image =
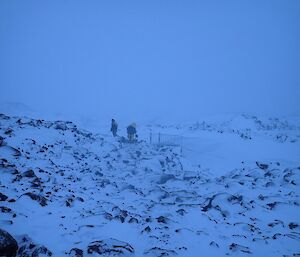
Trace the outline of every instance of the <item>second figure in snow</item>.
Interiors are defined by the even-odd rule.
[[[133,123],[127,127],[128,140],[130,141],[134,141],[137,137],[136,125],[137,124]]]

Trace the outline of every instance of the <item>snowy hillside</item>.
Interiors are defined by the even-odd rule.
[[[6,231],[18,242],[18,256],[77,256],[136,256],[162,257],[169,256],[300,256],[300,127],[298,121],[283,121],[276,119],[262,119],[245,115],[221,122],[201,122],[191,125],[169,126],[155,125],[138,127],[140,142],[132,144],[117,140],[103,130],[96,134],[79,128],[72,122],[58,121],[54,122],[0,114],[0,229],[0,247],[8,238]]]

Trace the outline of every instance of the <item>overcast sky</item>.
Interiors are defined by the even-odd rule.
[[[187,0],[133,1],[79,1],[73,0],[27,1],[0,0],[0,102],[20,102],[44,112],[56,112],[93,116],[114,117],[118,119],[128,118],[137,122],[141,119],[150,118],[161,118],[173,120],[189,119],[194,120],[203,114],[211,114],[229,112],[243,112],[276,115],[287,115],[300,114],[300,0],[192,1]]]

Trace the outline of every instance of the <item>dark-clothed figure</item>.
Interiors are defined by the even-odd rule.
[[[111,127],[111,131],[114,137],[117,136],[117,132],[118,126],[117,122],[113,119],[112,118]]]
[[[136,129],[136,125],[137,124],[133,123],[127,127],[127,132],[129,141],[133,141],[135,138],[137,132]]]

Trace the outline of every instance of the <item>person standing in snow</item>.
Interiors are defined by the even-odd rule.
[[[114,137],[117,136],[117,132],[118,126],[117,122],[113,119],[112,118],[111,125],[111,131]]]
[[[127,127],[127,132],[129,141],[133,141],[135,139],[137,131],[136,130],[136,125],[137,124],[133,123]]]

